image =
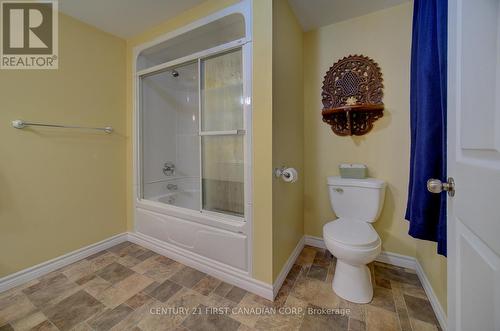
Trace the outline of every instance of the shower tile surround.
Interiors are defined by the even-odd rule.
[[[244,215],[244,169],[243,150],[244,142],[242,136],[203,136],[201,145],[202,173],[202,199],[200,207],[200,160],[199,129],[204,132],[217,132],[231,130],[244,129],[243,103],[242,58],[241,49],[201,60],[201,77],[199,71],[197,62],[184,64],[173,69],[152,74],[142,79],[142,99],[143,198],[196,210],[202,209],[239,216]],[[161,169],[166,162],[174,163],[176,173],[170,177],[165,175]],[[198,82],[201,78],[201,126],[198,109],[199,105]],[[172,191],[166,187],[170,184],[178,188]]]
[[[168,184],[177,185],[179,191],[192,192],[198,197],[199,193],[199,176],[198,115],[198,72],[196,62],[175,68],[179,75],[175,77],[170,70],[146,77],[143,81],[143,93],[142,104],[147,111],[142,117],[142,129],[144,161],[143,166],[143,179],[144,183],[143,192],[144,198],[155,200],[159,197],[174,193],[167,188]],[[175,164],[175,175],[167,178],[162,170],[166,161]],[[193,209],[200,209],[195,200],[182,202],[182,206]]]
[[[376,262],[370,265],[374,287],[374,300],[369,304],[361,305],[348,302],[335,295],[330,286],[335,268],[335,259],[325,250],[307,246],[303,250],[286,279],[274,302],[269,301],[134,244],[126,242],[84,259],[25,284],[0,294],[0,330],[226,330],[379,330],[384,331],[399,330],[404,331],[441,330],[421,284],[413,271]],[[295,308],[307,313],[287,314],[243,314],[243,309],[250,311],[269,311],[273,308]],[[323,313],[329,309],[343,309],[345,314]]]

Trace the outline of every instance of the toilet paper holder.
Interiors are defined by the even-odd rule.
[[[279,168],[274,168],[274,174],[276,178],[280,178],[283,174],[284,170],[288,168],[288,167],[283,166]]]
[[[274,175],[277,178],[281,178],[286,181],[288,182],[289,177],[290,179],[289,173],[284,170],[290,169],[289,168],[294,170],[295,172],[297,171],[293,168],[285,166],[281,166],[283,167],[273,169]],[[294,179],[292,182],[295,181]]]

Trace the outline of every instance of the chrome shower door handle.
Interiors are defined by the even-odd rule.
[[[438,194],[442,192],[442,191],[446,191],[451,198],[455,195],[455,183],[453,178],[449,177],[447,181],[448,182],[443,183],[438,179],[429,179],[427,182],[427,190],[432,193]]]

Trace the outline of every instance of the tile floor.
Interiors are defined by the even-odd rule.
[[[0,331],[15,330],[190,330],[376,330],[389,331],[393,330],[416,331],[439,330],[437,321],[430,304],[416,275],[413,271],[378,263],[371,264],[374,285],[374,300],[368,305],[359,305],[350,303],[336,296],[330,288],[336,260],[324,250],[306,246],[293,267],[274,303],[134,244],[126,242],[96,254],[16,288],[0,294]]]

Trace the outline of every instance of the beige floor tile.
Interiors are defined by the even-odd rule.
[[[182,326],[192,331],[218,330],[231,331],[235,331],[239,328],[241,323],[233,319],[227,314],[212,314],[206,311],[211,308],[200,304],[198,308],[201,312],[201,314],[194,314],[190,315],[183,321]]]
[[[366,304],[358,304],[350,302],[344,299],[340,299],[339,309],[340,308],[350,309],[349,310],[349,317],[355,319],[359,321],[365,322],[366,318]]]
[[[407,294],[416,297],[424,299],[427,299],[427,296],[422,286],[417,286],[409,284],[391,281],[391,285],[392,284],[396,283],[401,289],[404,294]]]
[[[97,294],[95,297],[101,302],[108,308],[114,308],[123,303],[135,295],[137,293],[132,293],[120,288],[118,288],[111,286],[102,292]]]
[[[412,330],[415,331],[437,331],[439,330],[437,326],[433,324],[428,323],[418,320],[414,319],[410,319],[411,324],[412,326]]]
[[[392,291],[394,296],[394,300],[396,309],[402,331],[412,331],[410,320],[407,309],[404,299],[404,294],[399,282],[391,282]]]
[[[122,304],[113,309],[105,309],[102,313],[98,314],[86,321],[87,324],[93,329],[99,331],[103,331],[108,330],[117,324],[131,313],[134,312],[132,308],[125,304]]]
[[[364,321],[360,321],[353,318],[349,318],[348,329],[350,331],[365,331],[366,329],[366,324]]]
[[[113,254],[120,255],[121,252],[127,247],[132,244],[131,242],[127,241],[122,243],[121,243],[110,248],[106,251],[112,252]]]
[[[104,307],[100,302],[86,292],[82,290],[63,300],[56,305],[44,311],[49,320],[61,330],[69,330],[89,318],[102,311]]]
[[[394,298],[392,290],[380,287],[374,287],[374,293],[373,298],[370,304],[376,306],[380,308],[386,309],[392,312],[396,311],[395,307]]]
[[[341,300],[333,291],[330,283],[325,282],[312,279],[298,278],[290,294],[299,299],[320,307],[331,308],[338,308]]]
[[[21,293],[24,289],[35,285],[39,283],[39,279],[34,279],[36,280],[33,280],[15,287],[1,293],[0,294],[0,303],[2,299],[12,295],[13,294],[17,293]]]
[[[163,263],[154,256],[145,260],[131,269],[136,272],[144,275],[160,283],[172,276],[184,267],[182,264],[175,262],[168,264]]]
[[[38,311],[31,314],[14,322],[11,323],[11,324],[15,331],[22,331],[29,330],[41,323],[48,319],[47,318],[42,312]]]
[[[297,259],[298,260],[294,263],[304,266],[305,265],[310,265],[313,263],[315,256],[317,252],[313,247],[307,246],[302,250],[302,251]]]
[[[60,331],[53,323],[48,320],[46,320],[31,329],[30,331]],[[74,330],[77,331],[79,330]]]
[[[94,272],[96,272],[118,260],[118,257],[111,253],[107,252],[103,254],[91,260],[90,259],[90,264],[93,271]]]
[[[143,293],[138,293],[126,301],[125,304],[135,310],[141,307],[153,299],[149,296]]]
[[[75,281],[86,276],[94,273],[91,264],[92,263],[85,259],[73,264],[62,272],[68,279]]]
[[[56,304],[61,300],[74,293],[79,290],[79,286],[75,283],[71,281],[62,273],[55,273],[49,277],[45,278],[38,283],[30,287],[24,289],[23,292],[35,306],[45,308],[48,306]]]
[[[192,289],[204,295],[208,295],[216,288],[217,288],[221,281],[211,276],[207,275],[196,284]]]
[[[423,289],[414,272],[385,264],[373,263],[370,267],[375,285],[375,297],[371,304],[364,305],[354,304],[340,298],[333,292],[331,284],[334,274],[336,261],[327,255],[324,250],[306,246],[285,281],[282,289],[274,302],[259,297],[134,244],[124,243],[53,272],[18,288],[0,294],[0,325],[8,323],[18,329],[26,329],[34,325],[34,330],[58,331],[51,318],[64,330],[85,331],[105,329],[142,331],[151,330],[164,330],[191,331],[206,328],[226,327],[232,330],[320,330],[332,328],[339,330],[427,331],[438,330],[434,314]],[[317,316],[304,314],[310,306],[350,309],[349,316]],[[205,315],[200,317],[180,313],[181,306],[184,310],[199,307],[227,309],[227,313],[220,316]],[[313,279],[307,276],[312,263],[327,270],[326,275]],[[282,307],[289,310],[270,314],[269,309]],[[151,308],[160,310],[160,314],[152,313]],[[254,309],[252,314],[250,308],[261,308],[260,314]],[[170,309],[170,313],[162,313],[161,309]],[[235,308],[247,308],[247,310],[235,310]],[[263,309],[267,309],[268,314],[263,314]],[[160,299],[152,298],[153,293]]]
[[[183,320],[191,314],[194,308],[203,303],[207,299],[202,295],[189,289],[184,288],[166,302],[162,303],[158,301],[154,301],[153,305],[150,305],[150,309],[148,313],[136,326],[145,331],[152,330],[172,330],[181,324]],[[159,314],[150,312],[160,312]],[[160,311],[163,307],[163,312]]]
[[[192,288],[195,285],[202,279],[206,276],[206,274],[202,272],[187,266],[185,266],[173,275],[170,279],[171,280],[183,286],[188,288]]]
[[[17,320],[26,316],[36,310],[36,308],[32,302],[22,293],[14,292],[0,300],[0,325],[3,325],[9,322]]]
[[[112,284],[97,276],[91,280],[83,285],[84,290],[90,294],[95,297],[99,296],[99,295],[112,285]]]
[[[88,325],[86,321],[80,323],[71,329],[71,331],[96,331]]]
[[[405,301],[409,316],[416,319],[432,324],[437,324],[438,322],[430,302],[426,299],[419,298],[408,295],[404,295],[404,301]]]
[[[316,306],[308,305],[308,310],[304,317],[301,325],[299,329],[304,331],[315,330],[329,330],[348,331],[348,317],[344,314],[316,312],[320,308]],[[314,310],[311,312],[310,310]]]
[[[127,255],[127,256],[122,257],[117,260],[118,262],[119,263],[129,268],[132,268],[142,262],[142,261],[134,257],[130,256]]]
[[[120,288],[128,292],[135,294],[141,291],[154,282],[151,278],[145,276],[140,274],[135,273],[114,285],[115,287]]]
[[[156,303],[153,299],[142,306],[138,308],[109,330],[115,331],[134,330],[137,326],[137,325],[141,320],[145,318],[151,313],[150,309],[154,307]],[[138,331],[141,329],[136,329]]]
[[[239,309],[232,311],[231,317],[236,320],[245,325],[253,329],[258,320],[261,316],[261,312],[268,307],[258,303],[253,300],[253,295],[248,293],[247,293],[239,303],[239,304],[235,307]]]
[[[237,306],[238,305],[234,302],[230,300],[220,296],[214,293],[211,293],[208,297],[204,297],[205,299],[205,305],[212,307],[221,308],[233,308]]]
[[[113,262],[107,266],[97,272],[97,275],[110,283],[115,284],[123,280],[134,273],[132,270],[116,262]]]
[[[299,330],[305,315],[294,315],[275,313],[277,314],[265,314],[259,317],[254,327],[257,330]]]
[[[366,317],[366,321],[367,331],[396,331],[400,330],[398,319],[396,314],[385,309],[374,306],[368,305],[366,309],[367,316]]]

